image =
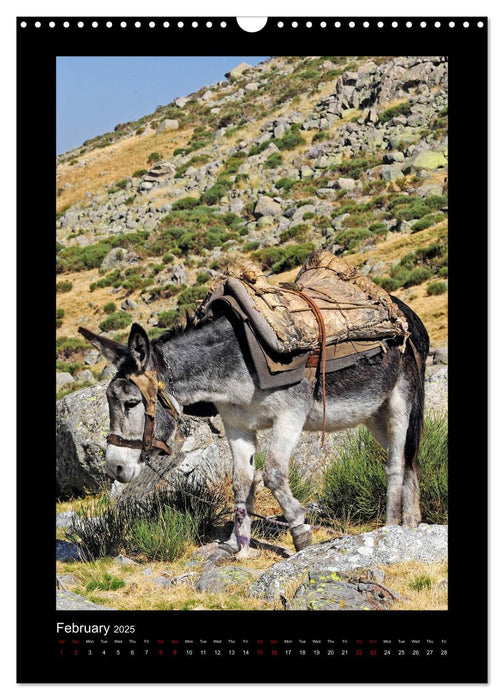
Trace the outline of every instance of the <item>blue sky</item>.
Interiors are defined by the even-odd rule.
[[[57,128],[56,137],[58,154],[80,146],[84,141],[112,130],[117,124],[137,119],[154,111],[158,105],[166,105],[178,96],[183,96],[223,79],[226,72],[242,61],[255,65],[268,57],[262,56],[218,56],[160,57],[154,56],[78,57],[57,57]]]

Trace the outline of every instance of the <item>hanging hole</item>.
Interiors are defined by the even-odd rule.
[[[263,29],[266,25],[269,17],[237,17],[237,21],[238,25],[242,30],[250,33],[254,33],[259,31]]]

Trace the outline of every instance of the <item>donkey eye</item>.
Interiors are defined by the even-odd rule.
[[[134,399],[129,399],[131,400],[127,400],[124,405],[127,410],[131,409],[138,405],[140,402],[140,400]]]

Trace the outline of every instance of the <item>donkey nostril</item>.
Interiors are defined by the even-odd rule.
[[[116,467],[116,471],[119,476],[123,471],[123,466],[119,465]]]

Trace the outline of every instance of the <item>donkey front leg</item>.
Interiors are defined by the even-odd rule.
[[[255,431],[246,431],[228,427],[226,431],[233,458],[233,488],[235,505],[233,533],[226,543],[233,551],[237,552],[236,559],[248,558],[251,554],[249,549],[251,530],[251,521],[248,511],[254,511],[255,490],[256,486],[255,475],[254,456],[256,449],[256,436]]]
[[[275,421],[273,426],[271,440],[268,454],[266,458],[263,473],[264,484],[270,489],[278,502],[288,523],[296,551],[298,551],[311,544],[312,540],[311,526],[304,523],[305,509],[293,495],[289,483],[289,465],[291,456],[302,430],[304,420],[296,427],[296,421],[290,416],[284,416]]]

